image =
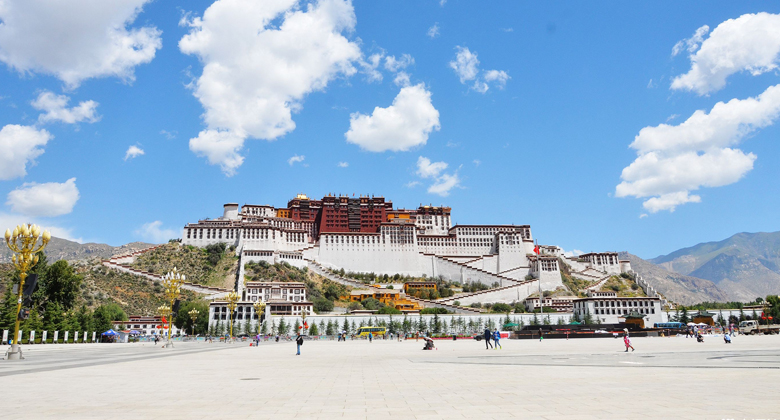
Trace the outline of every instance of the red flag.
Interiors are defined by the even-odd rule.
[[[166,319],[163,315],[162,319],[162,323],[167,323]]]
[[[304,321],[303,327],[306,329],[308,329],[308,324],[305,322]]]
[[[540,248],[537,244],[537,246],[535,246],[534,250],[533,250],[535,254],[539,255],[540,253]]]

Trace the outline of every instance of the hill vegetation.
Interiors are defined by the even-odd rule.
[[[137,256],[131,266],[136,269],[159,275],[164,275],[176,267],[179,272],[186,275],[187,281],[203,285],[233,289],[235,284],[235,278],[238,267],[238,258],[234,253],[235,249],[222,243],[209,246],[205,248],[200,248],[192,246],[183,246],[176,242],[171,242],[160,247]]]

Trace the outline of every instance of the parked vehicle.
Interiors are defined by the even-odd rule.
[[[739,330],[740,334],[780,334],[780,324],[764,325],[760,325],[756,320],[751,320],[749,321],[744,321],[740,322],[739,326]]]

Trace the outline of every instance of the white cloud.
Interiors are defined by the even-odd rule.
[[[303,155],[295,155],[290,158],[289,158],[287,162],[291,167],[293,164],[302,162],[305,160],[305,156]]]
[[[34,159],[44,153],[43,147],[54,137],[48,131],[29,126],[25,126],[9,124],[0,129],[0,162],[0,180],[8,180],[26,175],[26,167],[28,163],[34,163]]]
[[[237,152],[243,147],[244,137],[228,130],[204,130],[199,133],[198,137],[191,139],[189,143],[190,150],[199,156],[206,157],[209,163],[213,165],[220,165],[222,171],[228,176],[232,176],[236,174],[236,169],[242,165],[244,158]]]
[[[672,56],[676,56],[684,50],[686,50],[690,53],[694,53],[699,47],[703,41],[704,37],[708,34],[710,29],[708,25],[704,25],[697,29],[691,38],[684,39],[675,44],[672,51]]]
[[[464,84],[469,81],[474,81],[471,89],[480,93],[486,93],[489,89],[488,81],[503,90],[510,77],[505,71],[499,70],[493,70],[483,71],[480,76],[479,63],[476,53],[471,52],[467,47],[456,46],[457,51],[455,60],[451,61],[449,65],[455,72],[462,84]]]
[[[339,162],[337,165],[338,167],[343,168],[347,168],[349,166],[348,162]]]
[[[0,213],[0,226],[11,228],[27,223],[39,225],[42,230],[50,232],[52,236],[80,243],[84,243],[83,238],[77,237],[73,234],[73,230],[69,228],[53,225],[50,221],[42,220],[24,215]]]
[[[583,254],[584,253],[583,251],[576,249],[574,249],[571,251],[562,250],[563,255],[567,257],[575,257]]]
[[[161,32],[154,27],[128,28],[135,20],[148,0],[128,0],[120,1],[86,0],[57,1],[37,0],[11,1],[1,0],[0,8],[0,60],[21,73],[38,72],[53,75],[63,81],[70,88],[74,88],[87,78],[115,76],[125,81],[134,81],[134,66],[150,62],[161,47]]]
[[[460,186],[460,180],[457,173],[451,174],[443,174],[437,178],[435,183],[428,188],[428,193],[436,194],[445,197],[449,195],[451,190],[456,187]]]
[[[648,217],[648,214],[647,213],[643,213],[639,215],[639,218],[642,219]]]
[[[27,183],[8,193],[6,204],[15,212],[28,217],[53,217],[71,213],[80,196],[78,189],[75,183],[76,178],[72,178],[63,183],[59,183],[53,182],[40,184],[34,183]]]
[[[126,152],[124,159],[126,161],[129,159],[131,159],[145,154],[144,150],[135,145],[131,145]]]
[[[755,76],[778,68],[778,57],[780,53],[780,15],[763,13],[745,14],[736,19],[729,19],[718,25],[702,43],[700,48],[690,55],[691,68],[688,72],[673,79],[670,89],[688,90],[704,95],[724,87],[728,76],[741,71],[748,71]]]
[[[652,197],[644,202],[644,208],[653,213],[663,210],[674,210],[677,205],[702,201],[699,196],[689,194],[701,187],[717,187],[735,183],[752,169],[756,156],[731,147],[740,143],[747,136],[758,129],[771,125],[780,115],[780,84],[769,88],[756,98],[734,99],[726,103],[718,102],[708,114],[699,110],[681,124],[674,126],[663,124],[653,127],[646,127],[641,130],[631,145],[637,152],[638,156],[634,162],[623,170],[621,177],[622,181],[616,188],[616,197],[633,196],[639,198]]]
[[[407,183],[406,182],[405,187],[409,188],[413,188],[421,184],[421,182],[419,181],[411,181]]]
[[[350,129],[345,135],[347,142],[355,144],[366,150],[374,152],[393,151],[407,151],[414,147],[426,144],[429,134],[440,129],[439,118],[439,112],[432,106],[430,90],[429,92],[422,83],[417,85],[402,88],[394,100],[392,105],[386,108],[376,107],[371,116],[353,112],[350,117]]]
[[[92,100],[80,102],[78,106],[66,108],[70,98],[65,95],[57,95],[49,91],[44,91],[31,103],[34,108],[46,112],[38,117],[39,123],[44,123],[58,121],[69,124],[73,124],[85,121],[91,123],[97,122],[101,117],[95,113],[98,103]]]
[[[450,174],[444,173],[448,166],[446,162],[433,162],[428,158],[420,156],[417,162],[417,169],[416,174],[424,179],[434,178],[434,183],[426,190],[430,193],[442,196],[448,196],[452,188],[454,188],[460,185],[460,179],[457,172]],[[407,188],[420,184],[415,181],[414,185],[407,184]]]
[[[468,81],[473,80],[477,77],[479,61],[477,57],[476,53],[472,53],[467,47],[456,46],[457,51],[455,60],[451,61],[449,65],[455,72],[459,78],[461,83],[464,83]]]
[[[393,83],[397,86],[402,87],[410,86],[411,83],[409,74],[403,71],[397,73],[395,78]]]
[[[403,54],[400,59],[396,59],[395,56],[389,56],[385,57],[385,62],[384,66],[386,70],[393,72],[397,72],[404,69],[410,65],[414,64],[414,59],[411,55],[407,54]]]
[[[440,28],[438,24],[438,22],[436,22],[433,26],[429,28],[427,32],[427,36],[431,38],[435,38],[439,36],[440,34]]]
[[[322,90],[334,79],[340,76],[351,76],[357,71],[352,64],[360,60],[361,53],[357,43],[349,41],[342,33],[354,31],[356,20],[351,2],[344,0],[322,0],[303,6],[296,0],[259,1],[251,0],[217,0],[205,11],[202,18],[195,17],[187,22],[192,30],[178,42],[182,53],[196,55],[204,64],[202,75],[193,83],[193,93],[206,110],[203,117],[207,127],[198,137],[190,140],[190,149],[197,154],[206,157],[211,164],[218,164],[227,175],[232,175],[244,161],[240,153],[246,138],[273,140],[295,129],[292,113],[301,109],[303,98],[311,92]]]
[[[162,221],[154,221],[143,225],[138,229],[134,233],[144,239],[153,243],[164,243],[171,239],[179,238],[179,232],[172,229],[166,229],[162,228]]]
[[[383,80],[383,76],[381,72],[377,70],[380,64],[383,57],[384,57],[384,53],[376,53],[369,56],[367,60],[361,60],[359,63],[363,73],[365,73],[368,82],[380,82]]]
[[[486,82],[494,82],[499,89],[503,89],[505,87],[506,83],[510,78],[505,71],[493,70],[485,71],[484,78]]]
[[[437,177],[444,170],[448,167],[448,164],[444,162],[434,162],[432,163],[430,159],[420,156],[417,162],[417,173],[420,177],[425,178]]]
[[[473,161],[474,165],[476,166],[480,166],[482,162],[480,160],[476,159],[474,160]]]
[[[170,140],[176,138],[178,132],[174,130],[174,131],[161,130],[160,133],[161,134],[165,136],[166,138]]]

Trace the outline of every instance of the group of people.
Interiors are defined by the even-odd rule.
[[[497,329],[492,333],[489,328],[486,328],[484,332],[484,340],[486,344],[486,350],[491,348],[496,349],[502,348],[500,343],[501,335]],[[492,339],[494,345],[490,343]]]

